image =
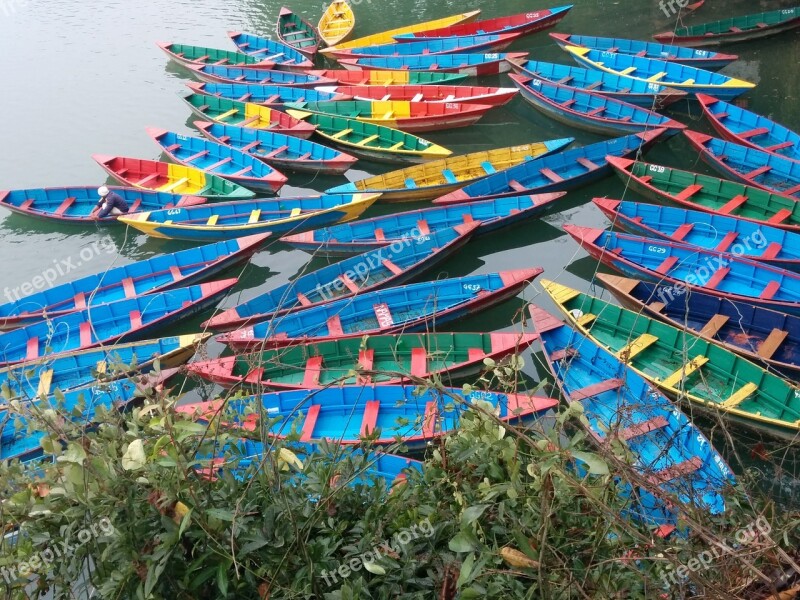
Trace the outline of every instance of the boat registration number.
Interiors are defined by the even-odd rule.
[[[478,284],[463,284],[463,288],[468,291],[477,293],[481,291],[481,286]]]
[[[649,245],[647,249],[649,250],[647,251],[657,254],[662,254],[666,253],[666,249],[663,247],[656,246],[652,245]]]
[[[500,57],[498,53],[486,53],[488,54],[484,54],[484,59],[489,60],[496,60]]]
[[[648,170],[659,173],[664,173],[665,171],[665,167],[660,165],[650,165]]]

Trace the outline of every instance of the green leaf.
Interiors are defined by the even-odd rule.
[[[456,584],[457,588],[460,588],[471,580],[472,573],[475,559],[475,554],[471,552],[463,562],[461,567],[459,576]]]
[[[487,504],[482,504],[469,507],[463,512],[461,519],[462,526],[467,526],[471,524],[479,518],[483,513],[489,505]]]
[[[449,549],[454,552],[470,552],[475,550],[475,544],[469,535],[465,532],[461,532],[451,539],[448,545]]]
[[[234,518],[234,514],[232,511],[224,509],[209,509],[205,512],[207,516],[218,519],[224,521],[233,522]]]
[[[216,580],[218,588],[223,597],[227,596],[228,590],[228,581],[227,566],[226,562],[220,562],[217,571],[217,576]]]
[[[208,427],[206,424],[195,422],[190,421],[176,421],[173,426],[176,431],[182,431],[187,433],[196,434],[201,434],[205,433]]]
[[[82,465],[86,457],[86,453],[82,446],[74,442],[69,442],[65,453],[57,458],[57,461]]]
[[[136,439],[129,444],[122,458],[122,465],[123,469],[131,471],[141,469],[146,463],[146,458],[144,450],[143,441],[140,439]]]
[[[574,450],[571,452],[573,457],[582,462],[586,465],[590,474],[599,475],[605,475],[609,474],[609,469],[607,463],[601,458],[597,454]]]
[[[374,562],[370,561],[371,562],[364,562],[363,567],[369,572],[378,575],[384,575],[386,572],[384,568]]]

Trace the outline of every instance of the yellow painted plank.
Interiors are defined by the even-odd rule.
[[[617,352],[617,356],[624,362],[627,362],[660,339],[658,337],[648,333],[644,333],[639,336]]]
[[[724,408],[731,408],[736,407],[758,390],[758,386],[750,381],[735,392],[720,405]]]
[[[666,387],[675,388],[680,381],[688,377],[708,362],[709,358],[702,356],[698,356],[690,361],[661,381],[660,384]]]

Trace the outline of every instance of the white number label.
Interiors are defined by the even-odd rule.
[[[664,166],[656,165],[649,165],[649,170],[654,172],[663,173],[665,172],[665,168]]]
[[[463,284],[463,288],[468,291],[473,292],[478,292],[481,290],[481,286],[478,284]]]
[[[499,58],[499,54],[495,53],[487,53],[489,54],[485,54],[484,57],[487,60],[495,60]]]
[[[648,247],[648,251],[658,254],[662,254],[666,253],[666,249],[665,248],[651,245],[649,246]]]
[[[168,209],[167,211],[167,215],[173,216],[174,215],[178,215],[182,213],[182,209]]]

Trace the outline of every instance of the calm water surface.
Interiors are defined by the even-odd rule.
[[[144,128],[151,125],[191,134],[191,115],[177,96],[191,79],[186,71],[168,61],[154,43],[161,40],[232,49],[225,31],[240,30],[271,35],[281,0],[203,0],[78,2],[74,0],[0,0],[0,55],[3,67],[3,92],[0,96],[0,188],[102,184],[105,174],[91,159],[93,152],[153,158],[160,155]],[[443,277],[539,265],[545,268],[547,277],[584,290],[601,293],[589,284],[598,267],[560,228],[565,222],[605,227],[603,216],[586,203],[595,196],[621,197],[624,188],[616,177],[569,194],[555,215],[474,241],[439,269]],[[0,286],[17,287],[67,257],[77,266],[69,276],[79,276],[189,246],[182,243],[151,239],[119,226],[107,227],[60,225],[2,212],[0,220]],[[800,32],[770,39],[726,48],[742,58],[722,72],[759,84],[743,101],[750,109],[800,130]],[[459,153],[567,136],[588,144],[601,138],[553,122],[518,100],[493,111],[476,126],[448,133],[428,134],[428,138]],[[575,7],[555,31],[644,38],[674,26],[653,0],[593,1],[575,0]],[[481,7],[485,18],[543,8],[552,4],[514,0],[459,2],[451,0],[356,1],[357,35]],[[239,287],[222,306],[231,306],[268,288],[285,283],[305,266],[310,256],[277,243],[258,254],[242,275]],[[709,1],[689,23],[791,6],[792,2]],[[680,136],[656,147],[648,156],[651,161],[710,173]],[[452,324],[456,330],[499,330],[508,328],[522,300]],[[519,41],[513,50],[528,50],[535,59],[570,62],[544,33]],[[281,195],[320,192],[344,179],[294,174]],[[709,131],[696,106],[682,105],[670,113],[697,130]],[[323,8],[320,1],[294,0],[292,8],[315,23]],[[347,175],[352,180],[389,169],[385,166],[362,162]],[[554,310],[535,285],[519,296]],[[108,234],[113,240],[117,251],[95,253],[90,248]],[[769,474],[775,485],[787,493],[794,479],[787,474]],[[482,85],[512,85],[505,76],[480,79]],[[196,330],[200,320],[181,325],[174,333]],[[378,205],[367,216],[397,209]]]

